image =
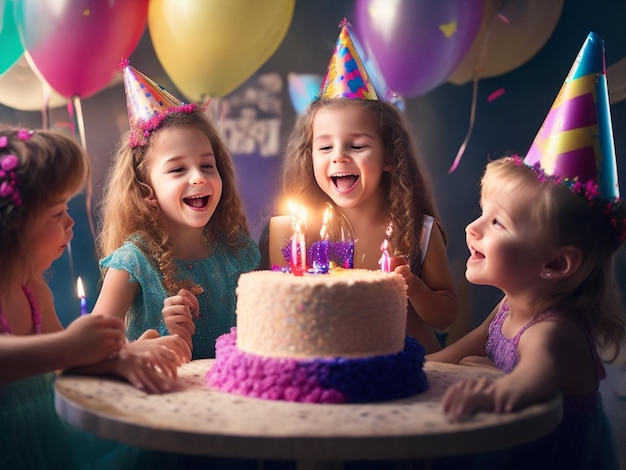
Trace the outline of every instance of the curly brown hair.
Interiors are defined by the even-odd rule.
[[[381,184],[384,199],[383,203],[389,214],[394,228],[391,241],[397,252],[408,254],[411,265],[417,268],[421,265],[420,237],[422,232],[424,216],[429,215],[436,219],[445,241],[447,236],[440,222],[431,181],[425,168],[409,123],[401,112],[393,105],[385,101],[338,98],[315,100],[297,121],[289,139],[282,167],[283,191],[287,197],[299,200],[308,200],[311,204],[322,206],[333,201],[317,185],[314,175],[312,157],[313,121],[318,110],[323,107],[332,108],[351,106],[361,106],[373,117],[378,134],[382,140],[385,157],[385,164],[391,165],[391,171],[383,173]],[[299,184],[292,184],[295,180]]]
[[[233,160],[219,134],[202,109],[198,108],[191,113],[179,112],[168,114],[160,124],[159,128],[154,130],[144,146],[131,147],[128,143],[128,133],[119,141],[112,166],[109,170],[100,207],[101,211],[97,241],[98,254],[100,258],[108,256],[130,238],[141,241],[141,248],[156,265],[161,272],[166,291],[172,296],[181,287],[189,287],[179,279],[173,256],[174,247],[158,206],[147,204],[146,199],[154,193],[148,179],[150,160],[149,156],[150,142],[162,129],[181,127],[198,129],[208,137],[214,152],[217,166],[223,185],[220,201],[210,221],[204,228],[207,239],[219,241],[235,251],[241,246],[240,235],[250,235],[243,203],[236,185],[236,175]]]

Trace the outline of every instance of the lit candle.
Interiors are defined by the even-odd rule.
[[[81,277],[78,277],[77,282],[77,294],[80,299],[81,316],[82,315],[88,314],[85,292],[82,281]]]
[[[300,254],[301,262],[300,267],[304,273],[307,269],[307,260],[306,237],[305,239],[307,225],[306,218],[306,209],[302,206],[300,207],[299,224],[299,232]]]
[[[331,208],[329,205],[325,210],[322,226],[320,230],[320,237],[321,239],[319,253],[319,271],[326,274],[329,270],[330,260],[329,233],[328,225],[331,217]]]

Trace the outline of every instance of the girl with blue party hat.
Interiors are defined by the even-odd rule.
[[[498,287],[505,295],[497,309],[476,329],[440,352],[427,356],[428,360],[461,363],[489,363],[508,373],[501,379],[464,380],[451,386],[443,398],[443,410],[450,422],[466,420],[479,411],[506,413],[543,401],[559,393],[563,396],[563,419],[556,429],[535,442],[496,453],[474,457],[477,468],[523,468],[614,469],[618,468],[615,438],[602,406],[598,383],[606,377],[602,359],[610,361],[617,357],[625,332],[625,313],[615,274],[615,261],[626,237],[626,212],[619,197],[615,155],[608,102],[603,40],[590,33],[525,159],[507,157],[488,163],[481,184],[481,215],[466,227],[466,240],[470,252],[465,275],[471,283]]]

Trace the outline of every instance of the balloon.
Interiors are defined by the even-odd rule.
[[[389,89],[405,97],[414,97],[429,91],[446,80],[448,76],[457,66],[469,49],[480,25],[483,11],[483,0],[393,0],[357,0],[355,6],[355,18],[353,26],[368,58],[375,61]]]
[[[48,104],[48,108],[53,108],[62,106],[67,103],[67,99],[50,89],[49,85],[43,83],[30,66],[23,55],[7,72],[0,76],[0,102],[4,105],[15,109],[29,111],[41,110],[45,105],[45,101],[44,92],[50,93]]]
[[[274,53],[283,39],[291,22],[296,0],[151,0],[148,13],[148,27],[156,55],[164,69],[178,89],[194,102],[203,102],[209,97],[217,97],[226,95],[244,82]]]
[[[147,20],[148,0],[75,0],[69,1],[47,0],[21,0],[17,5],[17,23],[22,32],[24,45],[37,69],[54,90],[66,98],[77,96],[85,98],[98,92],[110,82],[118,71],[121,60],[129,57],[137,45],[145,28]]]
[[[289,94],[293,107],[297,114],[302,114],[319,93],[320,88],[323,77],[322,75],[312,74],[303,74],[289,73],[287,77],[288,81],[288,88]]]
[[[15,23],[14,6],[14,2],[9,0],[0,0],[0,51],[0,74],[4,73],[15,64],[22,55],[24,49]]]
[[[493,77],[515,69],[531,59],[545,44],[554,30],[562,11],[564,0],[508,0],[499,10],[498,7],[503,3],[498,0],[484,0],[484,15],[478,32],[469,51],[450,75],[447,80],[454,84],[464,84],[477,77]]]

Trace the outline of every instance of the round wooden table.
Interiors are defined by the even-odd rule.
[[[68,375],[61,375],[56,381],[56,409],[61,416],[74,426],[102,437],[145,448],[188,454],[257,459],[289,459],[302,463],[301,468],[314,468],[345,460],[397,460],[430,458],[489,451],[520,444],[539,438],[555,428],[562,418],[562,400],[560,396],[517,412],[505,414],[479,413],[464,423],[448,423],[441,410],[440,399],[448,386],[462,378],[489,375],[495,377],[502,375],[500,371],[484,367],[427,362],[424,367],[430,384],[426,392],[401,400],[369,404],[306,404],[264,400],[221,393],[205,384],[204,377],[214,360],[196,360],[179,368],[180,390],[162,395],[148,395],[124,382],[109,378]]]

